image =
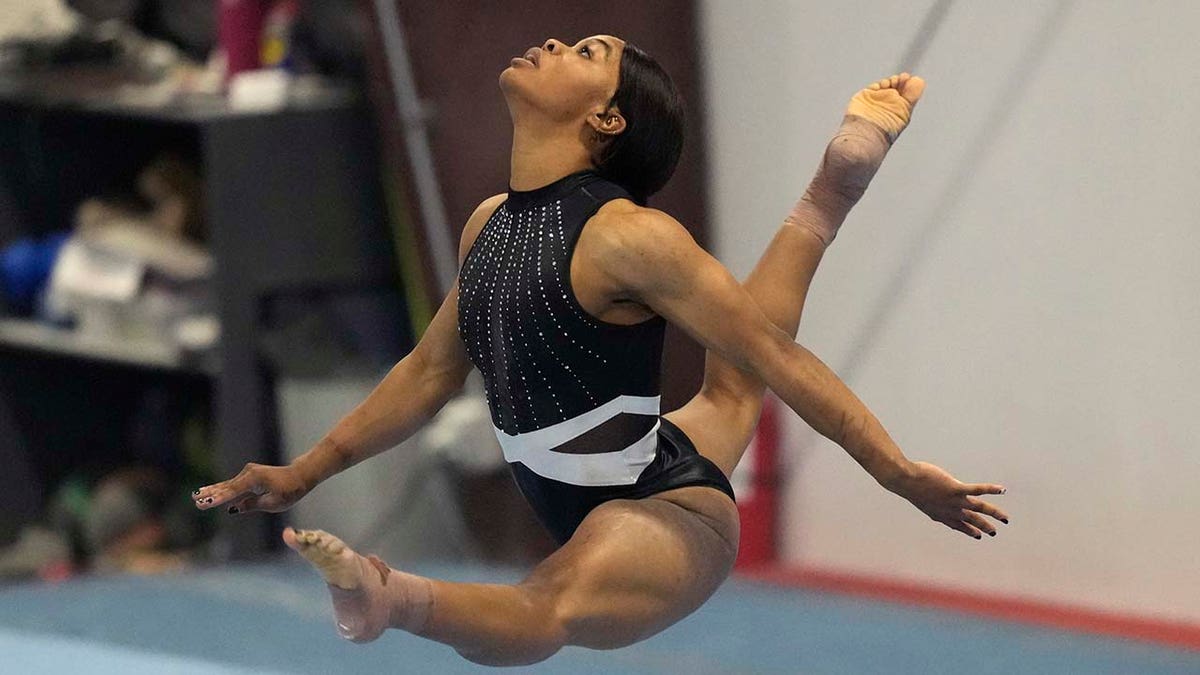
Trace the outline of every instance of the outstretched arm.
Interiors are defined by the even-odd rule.
[[[1004,513],[971,495],[1001,493],[1000,485],[964,485],[934,466],[908,460],[867,407],[823,362],[770,322],[747,293],[724,267],[699,247],[681,225],[667,214],[649,208],[603,216],[589,239],[590,256],[615,294],[643,304],[687,331],[708,348],[739,367],[758,376],[815,430],[839,444],[884,487],[906,498],[933,519],[978,538],[977,527],[991,533],[995,530],[979,513],[1005,520]]]
[[[323,481],[339,472],[401,443],[424,425],[462,386],[472,366],[458,332],[457,280],[415,348],[393,367],[367,398],[346,415],[311,449],[286,466],[269,466],[250,463],[235,477],[200,489],[192,496],[198,508],[208,509],[231,503],[230,513],[242,513],[253,510],[275,512],[285,511]],[[483,202],[474,212],[464,228],[459,255],[460,264],[483,225],[506,195],[497,195]]]
[[[390,370],[388,374],[363,401],[337,423],[315,447],[293,461],[292,466],[299,472],[308,490],[337,473],[403,442],[428,422],[463,385],[471,366],[457,331],[457,302],[458,286],[456,281],[416,347]]]

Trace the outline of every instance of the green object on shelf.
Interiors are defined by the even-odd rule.
[[[413,235],[412,221],[408,217],[408,201],[404,193],[403,182],[393,169],[384,167],[384,189],[393,240],[397,253],[397,257],[415,343],[422,335],[432,321],[433,309],[429,300],[430,295],[421,272],[421,263],[419,259],[419,248]]]
[[[64,480],[54,494],[52,510],[55,520],[62,518],[75,522],[80,522],[86,515],[89,509],[91,493],[91,480],[81,474],[73,474]]]

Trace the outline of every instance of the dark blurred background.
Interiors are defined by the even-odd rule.
[[[434,427],[392,452],[329,482],[284,517],[195,511],[187,495],[196,487],[233,476],[247,462],[282,464],[307,450],[412,347],[442,297],[437,257],[451,260],[462,225],[480,201],[507,188],[511,127],[496,80],[510,58],[551,37],[571,42],[595,33],[616,34],[651,51],[671,73],[687,102],[692,138],[703,125],[693,3],[617,2],[598,24],[593,13],[570,3],[398,3],[383,16],[374,2],[264,0],[44,1],[12,5],[0,23],[0,456],[0,577],[65,576],[93,569],[166,570],[198,562],[257,557],[278,548],[277,534],[285,520],[332,529],[352,544],[400,558],[440,557],[523,563],[543,555],[551,545],[512,486],[477,395],[470,387]],[[706,239],[703,144],[691,142],[667,188],[652,200]],[[691,340],[672,334],[666,356],[665,403],[680,403],[698,387],[703,354]],[[413,138],[424,144],[434,172],[422,180]]]

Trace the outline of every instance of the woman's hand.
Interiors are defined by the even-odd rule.
[[[193,493],[194,504],[203,511],[233,502],[228,509],[229,513],[242,513],[252,511],[260,511],[276,513],[287,510],[308,493],[310,489],[304,482],[296,469],[290,466],[271,466],[249,463],[232,479],[201,488]]]
[[[903,475],[888,481],[883,487],[906,499],[932,519],[978,539],[982,539],[981,530],[995,537],[996,529],[983,515],[989,516],[1007,525],[1009,517],[1004,511],[978,498],[977,495],[994,494],[1004,494],[1007,490],[998,484],[966,484],[959,481],[938,466],[925,462],[913,462]]]

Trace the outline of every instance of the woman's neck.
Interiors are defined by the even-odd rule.
[[[542,187],[568,175],[594,167],[588,150],[582,145],[577,131],[564,129],[538,129],[523,125],[514,125],[509,184],[512,190],[527,191]]]

